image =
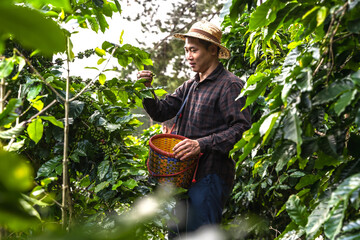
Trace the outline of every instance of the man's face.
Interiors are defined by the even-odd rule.
[[[214,54],[213,48],[210,46],[207,50],[206,47],[199,42],[199,39],[195,38],[186,38],[185,42],[185,46],[184,46],[186,58],[190,66],[194,72],[198,72],[203,73],[209,68],[213,60],[216,59],[216,55],[217,53]]]

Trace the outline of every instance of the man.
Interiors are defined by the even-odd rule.
[[[213,24],[205,21],[201,21],[194,24],[187,34],[177,34],[173,36],[186,41],[184,46],[186,58],[191,68],[196,74],[193,78],[183,83],[173,94],[169,94],[162,100],[158,99],[154,93],[154,98],[143,99],[143,106],[153,120],[162,122],[174,117],[187,97],[187,101],[182,112],[182,116],[177,122],[176,133],[188,138],[175,145],[173,150],[176,158],[184,160],[191,156],[202,154],[196,176],[196,182],[189,188],[186,212],[185,218],[181,218],[179,214],[180,222],[174,229],[177,234],[183,231],[193,231],[204,225],[217,224],[221,222],[222,211],[226,200],[232,191],[235,169],[235,163],[229,156],[229,151],[233,148],[234,144],[240,140],[243,132],[250,128],[250,113],[248,109],[242,110],[246,100],[242,98],[235,100],[239,95],[244,83],[236,76],[226,70],[220,62],[219,58],[229,59],[230,51],[221,44],[222,31]],[[144,78],[148,80],[144,85],[151,88],[152,72],[143,70],[138,73],[138,79]]]

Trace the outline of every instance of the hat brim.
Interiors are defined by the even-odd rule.
[[[186,37],[192,37],[204,40],[210,42],[214,44],[220,48],[219,54],[219,58],[222,59],[229,59],[231,55],[230,51],[225,47],[209,38],[199,33],[195,32],[188,32],[190,33],[182,34],[174,34],[173,37],[180,39],[185,41]]]

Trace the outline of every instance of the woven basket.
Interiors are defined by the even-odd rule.
[[[150,138],[149,144],[150,148],[148,161],[147,164],[149,173],[158,180],[159,183],[171,183],[178,187],[189,188],[191,184],[198,161],[198,157],[194,157],[183,161],[175,158],[172,149],[177,143],[185,139],[185,137],[179,135],[169,134],[160,134],[154,136]]]

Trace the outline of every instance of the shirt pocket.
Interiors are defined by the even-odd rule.
[[[218,128],[220,123],[221,124],[222,124],[221,113],[219,107],[218,101],[216,101],[216,99],[207,98],[209,99],[199,99],[194,103],[193,107],[193,111],[190,111],[194,114],[193,115],[192,119],[194,119],[193,123],[196,128],[204,130],[212,131]]]

